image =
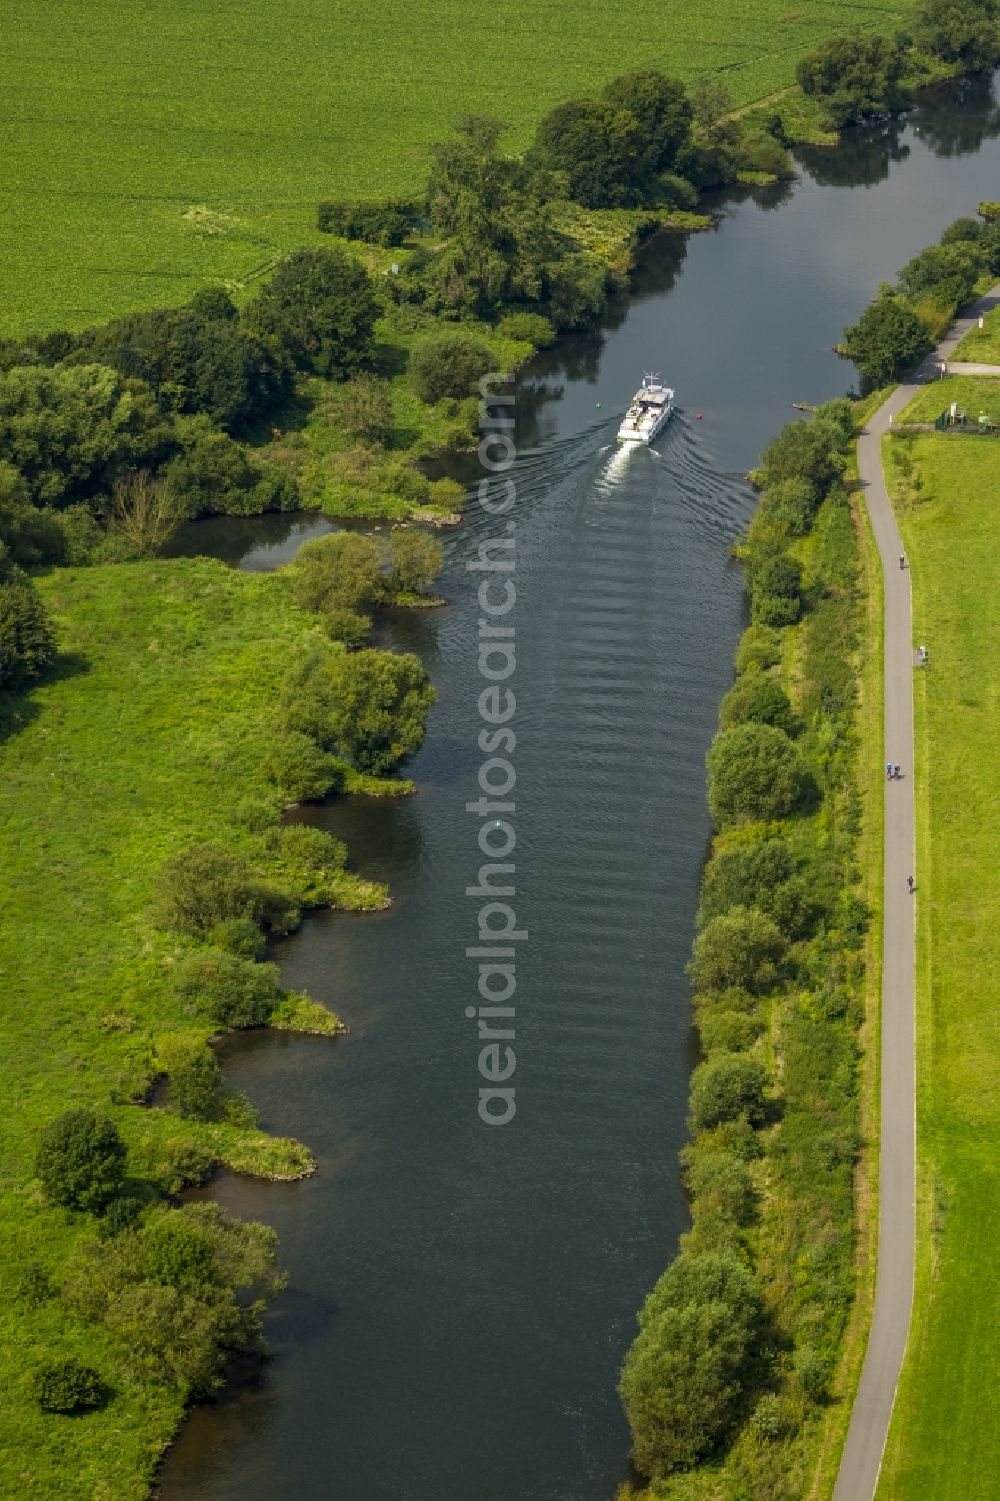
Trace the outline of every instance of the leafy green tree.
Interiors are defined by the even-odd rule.
[[[195,1219],[180,1215],[160,1214],[152,1220],[144,1237],[145,1269],[151,1280],[168,1286],[201,1288],[221,1282],[221,1271],[213,1241]]]
[[[220,1028],[247,1028],[265,1025],[282,994],[275,965],[255,963],[221,950],[200,949],[182,957],[172,974],[173,989],[180,999],[194,1006]]]
[[[169,451],[173,439],[150,391],[140,382],[124,378],[107,366],[92,364],[49,369],[41,366],[15,367],[0,373],[0,452],[23,475],[32,505],[62,507],[83,499],[100,511],[116,477],[134,468],[154,468]]]
[[[909,260],[899,273],[898,280],[904,292],[913,297],[924,291],[932,292],[943,283],[956,284],[962,288],[963,299],[970,297],[982,268],[982,258],[978,241],[961,240],[953,243],[928,246]]]
[[[642,186],[637,169],[637,157],[643,145],[639,123],[631,111],[617,106],[608,99],[580,99],[567,101],[555,107],[538,123],[532,157],[543,169],[561,174],[570,198],[586,207],[599,208],[630,206],[640,201]]]
[[[768,486],[761,496],[754,520],[760,515],[764,524],[791,537],[801,537],[807,533],[814,518],[820,498],[816,488],[805,479],[793,478]]]
[[[208,321],[223,322],[235,322],[238,317],[238,309],[227,291],[221,286],[213,285],[201,288],[190,300],[188,305],[195,314]]]
[[[794,872],[794,863],[790,847],[784,840],[770,838],[729,845],[714,855],[705,868],[702,884],[700,914],[702,921],[721,915],[733,906],[760,907],[775,887],[789,879]]]
[[[17,689],[41,676],[54,660],[56,655],[55,635],[50,618],[36,587],[26,576],[12,569],[5,581],[0,582],[0,689]],[[0,579],[3,579],[3,560],[0,556]]]
[[[640,1314],[640,1331],[626,1358],[619,1388],[632,1433],[634,1464],[653,1480],[694,1464],[720,1441],[736,1416],[746,1366],[759,1315],[759,1300],[747,1273],[734,1256],[717,1253],[697,1255],[682,1253],[659,1281]]]
[[[289,726],[309,734],[327,749],[347,757],[362,770],[385,774],[405,755],[417,751],[424,740],[427,713],[436,696],[424,669],[417,656],[368,649],[353,653],[341,653],[328,660],[312,664],[288,687]]]
[[[897,40],[872,32],[857,32],[829,37],[797,64],[796,77],[805,94],[822,100],[825,117],[833,127],[839,129],[901,108],[905,101],[901,83],[905,62],[904,53]]]
[[[44,1365],[36,1371],[32,1379],[32,1389],[35,1401],[44,1413],[67,1414],[92,1409],[100,1405],[104,1397],[104,1386],[96,1370],[71,1357]]]
[[[905,300],[895,295],[882,295],[869,305],[856,323],[844,330],[843,352],[856,366],[868,385],[876,387],[888,384],[916,365],[933,347],[927,328]]]
[[[73,1209],[99,1213],[119,1194],[123,1182],[126,1147],[112,1120],[80,1106],[69,1110],[54,1119],[43,1131],[36,1156],[35,1169],[46,1196],[52,1203]]]
[[[8,576],[10,563],[28,566],[43,562],[61,562],[66,560],[67,545],[65,532],[58,514],[49,510],[39,510],[33,505],[25,479],[13,465],[0,459],[0,556],[7,558],[7,563],[0,562],[0,580]]]
[[[709,920],[696,937],[688,969],[697,991],[716,991],[735,985],[752,993],[763,993],[773,988],[778,978],[778,966],[787,949],[786,940],[774,922],[762,912],[752,908],[736,906]]]
[[[680,1308],[668,1308],[641,1331],[626,1357],[619,1388],[632,1436],[632,1456],[637,1469],[655,1480],[675,1470],[691,1467],[717,1444],[735,1417],[741,1390],[739,1375],[747,1357],[748,1339],[744,1330],[733,1323],[728,1309],[722,1303],[693,1303]]]
[[[502,155],[498,146],[503,127],[495,120],[472,116],[459,121],[453,136],[431,148],[432,166],[428,191],[428,208],[436,229],[448,238],[445,247],[428,261],[408,291],[436,309],[485,317],[510,306],[539,306],[557,327],[574,327],[590,320],[605,305],[607,272],[595,258],[576,252],[567,255],[565,240],[554,227],[551,203],[559,195],[553,176],[536,161]],[[390,290],[405,296],[411,279],[405,274],[395,279]]]
[[[635,170],[643,186],[652,187],[656,177],[673,169],[678,153],[689,139],[692,120],[692,106],[683,83],[654,69],[638,69],[615,78],[603,89],[603,97],[617,110],[631,115],[637,123]]]
[[[423,402],[432,403],[447,397],[461,398],[473,394],[480,378],[494,366],[494,359],[488,347],[473,335],[460,331],[446,331],[426,336],[416,344],[410,356],[408,372],[415,391]]]
[[[178,417],[174,429],[181,449],[162,470],[172,496],[188,516],[229,515],[253,515],[268,510],[293,510],[299,503],[294,483],[285,476],[263,469],[245,448],[212,424],[207,416]]]
[[[143,380],[155,393],[164,413],[202,413],[231,433],[241,433],[274,410],[291,392],[290,363],[276,344],[255,335],[223,308],[225,293],[215,287],[198,294],[202,302],[183,308],[160,309],[131,314],[77,336],[73,363],[98,361],[111,366],[124,376]]]
[[[740,723],[752,722],[776,725],[787,732],[792,732],[794,722],[789,699],[776,679],[765,673],[759,672],[740,677],[722,701],[719,714],[720,727],[724,729]]]
[[[401,245],[410,233],[419,214],[418,206],[412,202],[400,200],[388,200],[383,202],[331,201],[320,202],[317,211],[317,226],[320,231],[388,248]]]
[[[440,543],[426,531],[416,528],[394,529],[390,539],[390,551],[393,583],[397,591],[410,594],[421,593],[428,589],[440,571],[443,563],[443,549]]]
[[[345,253],[333,249],[303,250],[293,253],[279,266],[247,313],[246,321],[251,329],[273,337],[287,350],[298,367],[332,379],[342,379],[365,366],[372,356],[374,325],[380,309],[367,270]]]
[[[935,56],[948,63],[960,63],[965,73],[991,70],[1000,62],[1000,31],[998,27],[998,7],[994,0],[924,0],[918,12],[917,32],[919,41]]]
[[[783,731],[774,726],[749,723],[721,732],[715,739],[707,756],[709,776],[709,803],[717,825],[782,818],[791,812],[800,798],[804,785],[804,769],[795,747]]]
[[[734,1153],[723,1151],[709,1151],[694,1149],[685,1159],[686,1180],[690,1194],[702,1213],[716,1214],[742,1227],[752,1222],[756,1205],[756,1197],[750,1173],[745,1162]]]
[[[707,1130],[723,1122],[744,1117],[753,1125],[762,1123],[766,1114],[765,1092],[767,1077],[764,1067],[757,1059],[741,1053],[715,1055],[697,1066],[692,1076],[690,1100],[692,1129],[696,1132]]]

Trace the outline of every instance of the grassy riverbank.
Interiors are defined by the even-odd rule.
[[[1000,1216],[1000,1191],[995,1144],[1000,1126],[1000,1034],[994,978],[1000,965],[1000,878],[996,858],[1000,826],[995,749],[998,702],[996,655],[1000,624],[995,583],[997,489],[1000,484],[1000,444],[992,438],[935,436],[896,437],[886,443],[887,471],[912,574],[915,638],[929,647],[930,665],[915,678],[917,810],[917,1025],[918,1261],[913,1322],[878,1494],[887,1501],[989,1501],[1000,1469],[1000,1435],[987,1416],[993,1404],[1000,1323],[992,1291],[1000,1274],[996,1229]]]
[[[170,984],[170,975],[189,944],[157,927],[151,908],[157,872],[165,859],[198,839],[217,839],[303,900],[359,907],[381,905],[385,890],[346,871],[309,869],[269,836],[285,799],[262,771],[275,739],[281,691],[289,668],[322,632],[293,602],[287,577],[239,574],[204,559],[59,570],[39,581],[57,623],[61,652],[56,672],[28,695],[0,699],[0,767],[6,792],[0,822],[0,890],[4,916],[0,957],[8,1002],[3,1023],[5,1086],[0,1197],[3,1362],[0,1495],[127,1500],[145,1495],[157,1458],[180,1420],[184,1397],[167,1382],[137,1380],[118,1341],[101,1323],[82,1322],[58,1296],[38,1296],[38,1276],[55,1291],[74,1247],[94,1226],[90,1217],[46,1206],[32,1177],[39,1132],[54,1116],[73,1105],[110,1111],[129,1146],[129,1175],[167,1193],[205,1174],[213,1162],[277,1178],[299,1176],[313,1167],[307,1148],[224,1118],[207,1123],[140,1105],[173,1044],[201,1045],[214,1029]],[[70,1354],[96,1367],[112,1390],[106,1406],[82,1417],[44,1414],[30,1395],[30,1374],[40,1360]],[[293,1000],[281,1006],[274,1021],[303,1030],[336,1030],[336,1019],[315,1002]]]
[[[608,53],[606,7],[597,0],[549,5],[517,0],[498,47],[492,6],[422,0],[381,15],[304,0],[278,10],[266,0],[250,0],[238,11],[218,0],[195,6],[176,0],[151,8],[140,0],[95,0],[85,9],[62,1],[23,9],[7,26],[0,107],[9,158],[20,165],[3,183],[6,241],[1,333],[21,333],[37,327],[82,327],[133,309],[182,303],[202,284],[221,281],[254,282],[286,251],[321,240],[314,227],[316,202],[339,195],[373,198],[422,190],[427,171],[426,150],[466,111],[494,114],[512,122],[511,148],[521,150],[544,111],[563,98],[595,91],[616,72],[649,65],[688,80],[717,71],[738,105],[767,98],[791,85],[797,59],[826,36],[860,24],[888,32],[907,23],[915,7],[907,0],[875,0],[847,12],[827,0],[796,10],[780,0],[714,0],[673,17],[670,28],[625,28]]]

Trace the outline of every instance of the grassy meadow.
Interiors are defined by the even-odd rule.
[[[81,327],[136,308],[181,303],[205,282],[251,283],[289,249],[320,239],[312,225],[318,199],[342,194],[366,197],[419,191],[427,174],[426,150],[463,111],[489,112],[511,122],[510,146],[524,147],[539,116],[563,98],[588,92],[630,66],[654,65],[687,79],[716,73],[740,104],[763,98],[791,84],[797,57],[830,33],[860,25],[887,30],[907,20],[911,0],[868,0],[845,9],[828,0],[792,7],[784,0],[711,0],[683,11],[653,10],[643,27],[616,27],[614,47],[608,47],[608,8],[601,0],[518,0],[501,15],[484,0],[416,0],[379,10],[332,0],[243,0],[161,0],[54,0],[45,6],[22,6],[6,17],[0,72],[0,126],[5,140],[2,336],[53,327]]]
[[[933,422],[944,412],[948,410],[952,401],[957,402],[959,409],[964,411],[968,421],[975,423],[981,413],[1000,422],[1000,385],[995,378],[984,376],[949,375],[924,386],[898,417],[901,422]]]
[[[1000,1177],[995,1146],[1000,1128],[1000,1018],[995,977],[1000,970],[1000,780],[995,753],[1000,702],[996,667],[1000,636],[1000,612],[995,584],[1000,482],[1000,443],[990,438],[919,435],[887,441],[887,465],[912,573],[915,639],[929,646],[929,667],[915,676],[917,781],[918,1257],[914,1319],[878,1494],[881,1501],[990,1501],[1000,1472],[1000,1430],[988,1417],[995,1401],[1000,1325],[995,1289],[1000,1275]]]
[[[245,575],[203,559],[57,570],[39,582],[59,627],[62,655],[54,675],[26,696],[4,695],[0,709],[0,769],[6,794],[0,814],[0,970],[6,982],[2,1033],[5,1097],[0,1200],[0,1340],[8,1354],[0,1376],[0,1496],[123,1501],[146,1494],[153,1467],[182,1413],[176,1390],[139,1384],[122,1375],[122,1354],[103,1325],[80,1323],[56,1297],[37,1301],[24,1292],[32,1262],[58,1286],[62,1265],[91,1218],[46,1207],[32,1173],[39,1132],[60,1111],[80,1104],[111,1111],[129,1145],[129,1172],[168,1190],[180,1185],[192,1160],[221,1160],[240,1170],[287,1178],[311,1169],[311,1156],[300,1144],[225,1122],[205,1124],[136,1104],[156,1072],[155,1052],[164,1033],[206,1038],[213,1027],[171,993],[169,975],[180,940],[154,929],[149,912],[155,874],[165,857],[197,839],[213,838],[254,855],[254,827],[280,810],[281,794],[264,783],[260,769],[273,739],[284,672],[317,626],[293,604],[285,577]],[[29,1392],[31,1374],[38,1362],[70,1354],[94,1364],[114,1388],[108,1406],[81,1418],[42,1414]],[[282,1022],[312,1030],[337,1021],[314,1005],[295,1003]],[[377,905],[385,892],[345,871],[343,900]]]

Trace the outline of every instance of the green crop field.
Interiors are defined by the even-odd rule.
[[[995,1402],[1000,1325],[995,1289],[1000,1278],[1000,1183],[995,1146],[1000,1128],[1000,1014],[996,1002],[996,976],[1000,968],[1000,796],[996,751],[1000,701],[996,670],[1000,620],[995,583],[1000,440],[922,435],[887,445],[898,490],[908,496],[899,517],[912,572],[916,639],[929,647],[929,666],[916,677],[918,977],[918,1077],[919,1241],[915,1315],[878,1496],[893,1501],[991,1501],[1000,1475],[1000,1431],[988,1416]]]
[[[484,0],[414,0],[378,8],[328,0],[114,0],[53,0],[8,10],[0,59],[0,125],[4,140],[1,334],[84,325],[133,308],[183,301],[205,281],[243,281],[266,269],[280,253],[311,239],[315,203],[324,196],[419,191],[426,174],[426,149],[464,111],[491,112],[512,123],[511,145],[524,145],[539,114],[564,97],[587,92],[628,67],[653,64],[686,78],[717,73],[739,103],[765,96],[791,83],[796,58],[825,35],[858,24],[888,29],[909,15],[912,0],[869,0],[843,8],[831,0],[707,0],[695,7],[653,6],[634,27],[602,0],[518,0],[500,9]]]

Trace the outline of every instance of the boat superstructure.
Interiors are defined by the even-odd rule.
[[[642,385],[635,394],[618,431],[618,441],[650,443],[666,424],[673,410],[675,393],[673,389],[663,385],[659,374],[648,373],[643,376]]]

